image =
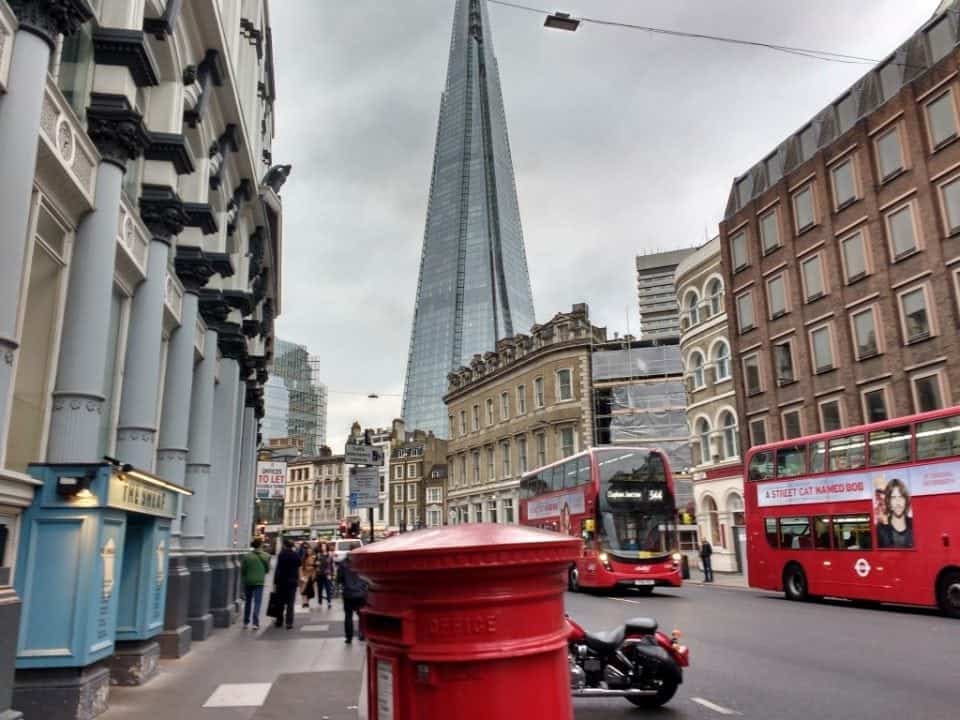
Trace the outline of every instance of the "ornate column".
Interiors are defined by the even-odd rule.
[[[138,288],[133,298],[127,340],[125,368],[117,432],[117,456],[123,461],[152,473],[155,465],[156,423],[162,342],[165,292],[171,237],[180,233],[187,219],[180,199],[173,189],[145,185],[140,200],[141,216],[152,234],[146,279]],[[173,478],[161,472],[162,477],[181,485],[183,477]],[[187,313],[188,301],[184,299],[184,317]],[[194,303],[193,327],[196,324]]]
[[[252,537],[253,532],[252,525],[256,463],[256,431],[255,404],[250,403],[251,395],[248,391],[244,407],[243,418],[239,478],[240,487],[236,513],[239,522],[238,534],[240,541],[239,546],[244,547]]]
[[[104,406],[104,381],[108,352],[116,351],[109,341],[117,224],[120,210],[121,187],[127,161],[136,157],[148,140],[140,114],[133,109],[125,96],[93,93],[87,113],[88,133],[104,157],[98,167],[94,211],[80,223],[71,263],[49,440],[48,460],[53,463],[101,462],[99,435],[102,423],[108,421]]]
[[[20,342],[18,323],[19,303],[24,281],[24,264],[31,245],[28,235],[31,201],[37,156],[41,111],[51,53],[58,34],[71,35],[93,15],[89,7],[83,0],[10,0],[9,4],[20,24],[14,38],[7,92],[0,95],[0,159],[0,217],[3,223],[3,232],[0,236],[0,321],[0,467],[4,466],[5,451],[14,381],[15,361]],[[0,714],[9,703],[0,685]]]

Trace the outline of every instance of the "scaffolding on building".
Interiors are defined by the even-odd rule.
[[[270,371],[272,377],[281,380],[286,391],[285,407],[271,408],[269,401],[267,408],[268,421],[264,427],[283,428],[284,436],[302,442],[304,455],[316,455],[326,442],[327,387],[320,381],[320,364],[318,358],[310,356],[305,346],[278,339]],[[264,436],[265,442],[271,438]]]

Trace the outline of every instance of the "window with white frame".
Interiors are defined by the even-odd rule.
[[[509,441],[504,441],[500,443],[501,453],[501,457],[503,473],[503,478],[507,478],[511,477],[511,450]]]
[[[767,292],[769,315],[771,319],[776,319],[786,314],[788,310],[785,273],[779,273],[767,279]]]
[[[899,125],[895,125],[878,137],[875,144],[879,172],[882,182],[893,178],[904,169],[904,161],[901,147]]]
[[[738,320],[738,326],[741,334],[755,327],[755,320],[753,298],[752,291],[748,291],[737,296],[736,300]]]
[[[487,460],[487,474],[488,480],[492,481],[496,479],[495,470],[495,457],[494,448],[491,446],[486,448]]]
[[[711,440],[711,429],[709,421],[702,417],[697,419],[695,426],[696,430],[696,436],[698,441],[700,452],[700,463],[705,465],[710,463],[712,459]]]
[[[684,311],[687,321],[688,327],[692,327],[698,324],[700,320],[699,315],[699,297],[696,291],[691,290],[686,293],[684,304]]]
[[[798,409],[784,410],[781,415],[783,427],[783,435],[786,440],[803,436],[801,411]]]
[[[472,455],[473,467],[473,484],[480,484],[480,455],[479,451],[473,451]]]
[[[714,345],[713,354],[713,363],[715,375],[715,382],[729,380],[731,371],[730,366],[730,351],[729,346],[725,340],[721,340]]]
[[[871,423],[889,419],[890,415],[888,405],[886,386],[879,386],[864,389],[861,394],[865,423]]]
[[[442,502],[442,487],[428,487],[426,493],[426,502],[432,504],[437,504]]]
[[[544,389],[544,381],[542,377],[539,377],[534,380],[534,393],[535,405],[538,409],[544,407],[545,402]]]
[[[692,389],[696,390],[705,387],[704,366],[704,361],[703,356],[700,351],[693,351],[690,356],[690,366]]]
[[[851,313],[851,323],[853,332],[855,356],[859,361],[876,355],[880,352],[880,345],[878,337],[878,324],[875,306],[870,306],[857,312]]]
[[[518,415],[524,415],[526,412],[526,402],[525,385],[519,385],[517,388],[517,409]]]
[[[947,234],[952,235],[960,232],[960,176],[947,182],[940,186],[941,199]]]
[[[778,386],[784,386],[794,382],[796,378],[794,367],[793,354],[793,345],[792,340],[787,339],[776,343],[772,345],[773,353],[774,369]]]
[[[795,223],[795,230],[798,235],[814,225],[816,221],[814,208],[813,187],[812,181],[796,192],[793,196],[793,203]]]
[[[479,523],[483,522],[483,503],[474,503],[473,507],[474,509],[474,516],[475,522]]]
[[[403,492],[404,494],[403,485],[401,484],[395,484],[394,487],[394,502],[402,502],[404,497]]]
[[[394,511],[394,524],[398,527],[403,527],[404,525],[403,519],[404,515],[404,509],[401,507],[396,507]]]
[[[537,466],[541,467],[546,464],[546,435],[542,432],[536,433],[537,457]]]
[[[442,511],[438,509],[427,509],[427,527],[439,527],[442,523]]]
[[[456,436],[456,425],[454,416],[450,415],[448,419],[449,424],[448,425],[448,431],[451,438]]]
[[[466,411],[461,409],[459,414],[460,422],[460,432],[461,436],[467,434],[466,417]]]
[[[518,456],[518,468],[520,473],[524,473],[528,471],[527,452],[527,439],[524,435],[517,438]]]
[[[823,260],[821,253],[817,253],[801,261],[801,274],[802,278],[804,295],[806,302],[810,302],[820,298],[825,294],[826,290],[824,281]]]
[[[514,523],[514,503],[513,498],[504,498],[502,502],[502,507],[504,523]]]
[[[854,162],[851,157],[838,164],[831,168],[831,175],[834,204],[835,208],[840,209],[845,207],[855,201],[857,197],[856,185],[854,175]]]
[[[461,485],[467,485],[469,481],[467,476],[466,457],[465,455],[460,455],[460,477]]]
[[[766,420],[763,418],[756,418],[751,420],[750,420],[748,425],[751,444],[751,446],[756,446],[766,444],[767,440],[766,425]]]
[[[779,156],[776,151],[763,160],[767,178],[768,187],[771,187],[779,181],[782,177],[782,169]]]
[[[758,353],[753,353],[742,358],[744,381],[748,397],[763,392],[760,368],[760,359]]]
[[[479,405],[473,405],[472,410],[472,431],[478,431],[480,427],[480,412]]]
[[[774,208],[760,217],[759,223],[760,231],[761,244],[764,254],[772,252],[781,246],[778,215],[778,208]]]
[[[911,377],[911,381],[914,403],[916,412],[924,412],[941,409],[945,406],[944,399],[943,379],[941,370],[922,374],[917,374]]]
[[[901,321],[905,345],[924,340],[934,334],[927,295],[927,285],[921,285],[899,294]]]
[[[828,323],[813,329],[809,332],[811,351],[811,357],[814,374],[825,372],[834,369],[834,357],[831,325]]]
[[[494,523],[498,523],[497,501],[494,499],[492,499],[487,502],[488,518],[488,522]]]
[[[936,149],[957,137],[957,113],[952,89],[948,89],[946,92],[927,102],[925,107],[931,148]]]
[[[732,264],[735,272],[747,267],[749,261],[746,230],[741,230],[729,239]]]
[[[510,415],[509,394],[508,392],[502,392],[500,398],[500,416],[501,420],[505,420],[509,419]]]
[[[710,311],[712,316],[720,314],[723,310],[723,282],[718,278],[714,278],[708,283],[707,290],[707,296],[709,300]]]
[[[841,240],[842,260],[845,280],[849,284],[867,276],[870,272],[867,248],[863,232],[859,230]]]
[[[486,410],[486,418],[488,427],[493,425],[495,421],[494,414],[494,402],[492,398],[487,398],[485,402]]]
[[[417,500],[417,485],[414,483],[410,483],[405,487],[407,488],[406,492],[407,502],[413,502]]]
[[[821,432],[828,432],[834,430],[838,430],[843,427],[842,406],[840,398],[833,398],[819,402],[819,409],[821,428]]]
[[[568,457],[575,453],[575,432],[573,427],[565,427],[560,429],[559,433],[560,437],[560,441],[561,457]]]
[[[912,204],[908,203],[886,214],[885,218],[888,234],[891,257],[896,260],[911,254],[919,248],[918,243]]]
[[[572,384],[572,371],[569,369],[562,369],[557,371],[556,375],[557,385],[557,397],[560,402],[573,399]]]
[[[738,434],[736,418],[732,412],[728,411],[724,411],[720,417],[720,430],[722,441],[723,459],[730,459],[739,456],[737,436]]]

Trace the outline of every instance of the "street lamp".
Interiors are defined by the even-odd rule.
[[[544,27],[573,32],[577,30],[581,21],[571,17],[569,13],[556,12],[551,15],[548,15],[545,20]]]

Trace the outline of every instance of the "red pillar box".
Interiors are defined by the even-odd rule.
[[[370,582],[369,602],[360,619],[367,638],[369,720],[493,720],[519,717],[525,720],[571,720],[572,712],[563,599],[568,566],[581,553],[580,539],[514,525],[470,524],[402,534],[351,553],[355,569]]]

